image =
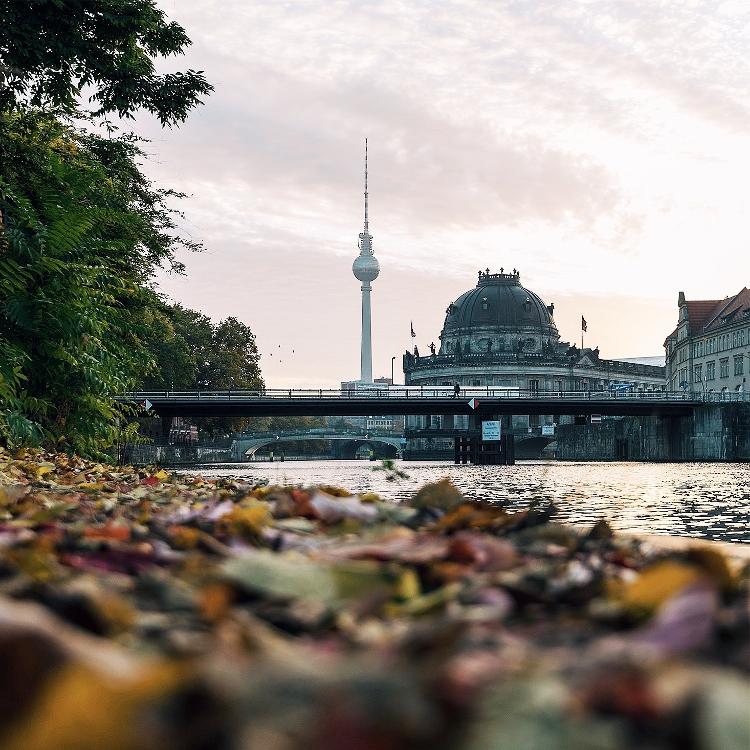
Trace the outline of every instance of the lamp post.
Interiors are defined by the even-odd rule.
[[[391,361],[391,385],[394,385],[394,367],[396,356],[392,356]]]

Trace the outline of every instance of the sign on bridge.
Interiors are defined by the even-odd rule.
[[[498,420],[489,420],[485,421],[482,421],[482,441],[499,441],[501,438],[501,422]]]

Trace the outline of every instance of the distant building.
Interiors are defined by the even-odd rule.
[[[343,418],[344,423],[352,427],[359,429],[402,432],[404,421],[402,416],[395,415],[387,416],[348,416]],[[365,390],[370,391],[380,389],[388,389],[392,384],[392,379],[388,377],[378,377],[370,384],[364,383],[360,380],[348,381],[342,381],[340,385],[341,391],[351,393],[358,390]],[[328,417],[330,425],[342,421],[341,417],[333,419]]]
[[[600,358],[599,348],[582,348],[561,340],[553,317],[554,305],[547,305],[537,294],[521,285],[519,271],[490,273],[489,269],[478,274],[477,284],[448,305],[439,345],[430,345],[431,353],[421,357],[417,351],[404,353],[403,364],[406,385],[458,385],[462,388],[508,388],[534,392],[603,391],[613,386],[630,388],[634,391],[664,390],[665,368],[652,364]],[[452,448],[453,432],[470,429],[468,416],[434,415],[407,417],[406,428],[410,451],[416,454],[444,451]],[[554,415],[520,415],[513,416],[513,430],[531,435],[542,434],[542,426],[559,421]]]
[[[745,286],[739,293],[721,300],[687,300],[681,291],[678,297],[678,326],[665,340],[667,386],[669,390],[688,390],[710,392],[723,392],[744,391],[748,389],[748,372],[750,368],[750,291]]]

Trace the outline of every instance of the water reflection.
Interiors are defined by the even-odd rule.
[[[672,464],[523,462],[513,466],[478,467],[430,462],[398,463],[410,477],[396,482],[387,482],[382,472],[374,471],[375,464],[365,461],[311,461],[275,463],[210,465],[190,470],[208,476],[229,475],[268,480],[273,483],[312,484],[336,484],[356,492],[375,491],[384,498],[398,500],[409,498],[422,484],[447,476],[469,497],[488,500],[502,500],[512,508],[526,507],[530,500],[554,501],[559,509],[559,520],[586,524],[605,517],[616,529],[633,532],[681,535],[726,541],[750,543],[750,467],[746,464]]]

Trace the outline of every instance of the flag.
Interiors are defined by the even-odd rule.
[[[581,330],[584,332],[588,331],[587,330],[587,322],[583,316],[581,318]]]
[[[413,326],[413,322],[410,322],[411,333],[411,337],[414,338],[416,337],[415,330],[414,332]]]

